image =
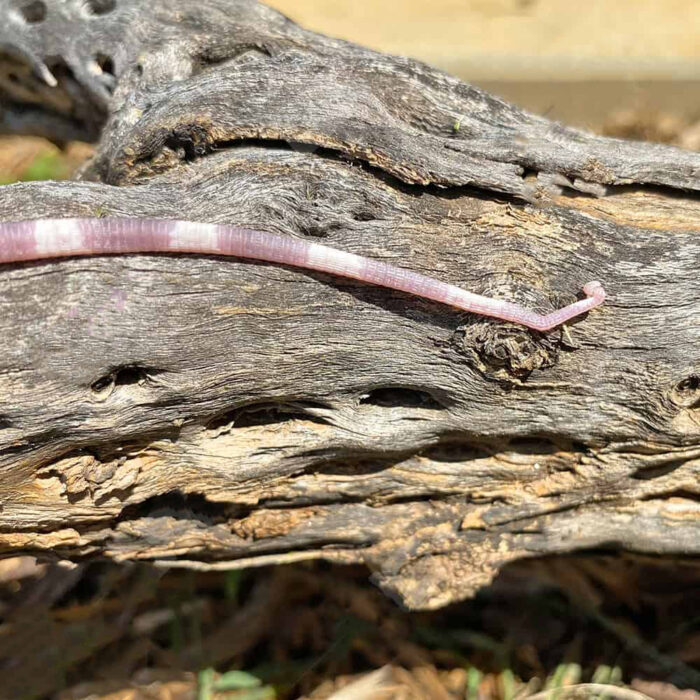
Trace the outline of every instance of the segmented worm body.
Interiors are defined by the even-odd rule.
[[[602,304],[605,299],[605,292],[600,282],[588,282],[583,288],[586,298],[546,315],[542,315],[510,302],[476,294],[409,270],[319,244],[276,234],[234,226],[182,221],[127,218],[67,218],[63,219],[43,219],[0,223],[0,264],[58,257],[137,253],[182,253],[224,255],[276,263],[325,272],[405,292],[452,306],[467,311],[520,324],[539,331],[549,330]]]

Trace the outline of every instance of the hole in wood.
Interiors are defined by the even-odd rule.
[[[225,52],[209,47],[205,48],[193,57],[195,60],[194,70],[193,74],[196,75],[206,69],[218,66],[224,64],[229,64],[242,58],[259,57],[271,58],[272,54],[264,45],[253,43],[244,43],[232,48],[228,48]]]
[[[686,408],[693,408],[700,405],[700,376],[694,374],[689,376],[677,383],[672,392],[672,399],[676,405]]]
[[[91,390],[99,398],[104,400],[118,387],[145,383],[154,375],[161,371],[151,368],[147,368],[136,365],[127,365],[115,369],[101,377],[91,384]]]
[[[19,7],[19,11],[22,17],[27,23],[34,24],[44,21],[47,11],[46,4],[41,0],[32,0],[34,1],[22,3]]]
[[[94,59],[98,66],[99,66],[103,73],[113,76],[115,75],[115,70],[114,63],[112,58],[106,54],[100,53],[99,52],[95,54]]]
[[[491,452],[486,446],[476,443],[454,441],[442,443],[429,448],[422,452],[422,456],[435,462],[450,463],[468,462],[479,459],[484,459],[491,456]]]
[[[687,458],[680,458],[670,460],[662,464],[649,467],[640,467],[630,474],[630,478],[645,481],[664,477],[676,470],[684,466],[688,460]],[[654,493],[653,497],[657,498],[658,494]]]
[[[539,437],[519,437],[517,438],[512,438],[508,443],[507,451],[530,455],[548,455],[557,453],[561,450],[554,442],[547,438]]]
[[[352,216],[353,220],[360,222],[367,222],[375,220],[377,218],[371,211],[367,210],[361,210],[353,212]]]
[[[318,408],[328,408],[320,404],[309,402],[278,402],[261,402],[263,403],[249,404],[229,411],[215,418],[206,427],[213,430],[225,428],[238,428],[279,424],[295,420],[301,420],[324,424],[325,420],[309,412],[309,409]]]
[[[116,0],[84,0],[84,6],[88,13],[94,16],[100,16],[108,14],[114,11],[116,7]]]
[[[376,459],[366,458],[356,459],[349,457],[346,459],[338,459],[330,460],[319,465],[315,465],[310,471],[316,474],[321,474],[353,476],[358,476],[378,473],[390,469],[397,461],[383,456],[377,456]]]
[[[386,407],[420,408],[434,410],[441,410],[445,408],[440,401],[436,399],[428,392],[411,388],[403,387],[384,387],[375,389],[370,392],[361,398],[359,403],[377,406]]]
[[[155,519],[161,517],[168,519],[176,518],[183,520],[199,520],[211,524],[225,519],[227,514],[233,509],[227,504],[210,502],[202,494],[192,494],[184,493],[178,490],[174,490],[163,494],[151,497],[140,503],[127,506],[122,510],[118,521],[135,520],[146,517]],[[158,523],[154,521],[154,538],[157,538]],[[163,534],[167,533],[167,528],[172,526],[166,523],[163,527]]]
[[[64,83],[67,81],[77,82],[73,70],[61,56],[47,56],[45,60],[46,65],[59,83]]]

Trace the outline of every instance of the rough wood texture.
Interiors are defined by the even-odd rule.
[[[22,184],[0,188],[0,220],[54,216],[127,215],[229,222],[300,236],[416,269],[472,290],[525,303],[545,312],[572,300],[585,281],[600,278],[611,296],[604,306],[569,328],[545,334],[464,314],[387,290],[278,266],[207,257],[125,256],[6,266],[0,270],[0,545],[4,551],[151,561],[190,567],[255,565],[315,558],[368,564],[382,588],[414,609],[436,607],[469,595],[514,559],[594,548],[684,556],[700,554],[700,237],[700,156],[668,147],[596,138],[523,112],[427,66],[308,33],[262,5],[247,1],[97,0],[83,3],[51,2],[43,20],[23,25],[14,2],[0,5],[0,42],[10,49],[0,68],[4,126],[64,136],[102,132],[96,157],[77,182]],[[60,86],[51,89],[19,67],[21,59],[39,67],[49,57]],[[114,73],[97,78],[90,66],[98,46],[101,64]]]

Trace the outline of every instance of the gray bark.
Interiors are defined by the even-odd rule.
[[[238,567],[311,559],[366,563],[381,587],[411,608],[434,608],[469,595],[512,560],[596,548],[684,557],[700,554],[700,291],[698,287],[700,155],[669,147],[600,138],[535,117],[417,61],[384,55],[305,31],[265,6],[243,0],[135,0],[47,3],[44,19],[27,22],[13,1],[0,4],[0,122],[6,131],[43,133],[57,140],[99,137],[96,156],[75,182],[21,184],[0,188],[0,220],[63,216],[143,216],[229,222],[306,238],[408,267],[481,293],[526,303],[545,313],[574,299],[584,282],[600,278],[610,295],[605,305],[565,329],[543,334],[463,313],[396,292],[296,269],[213,257],[143,255],[89,258],[6,266],[0,270],[0,546],[5,553],[29,552],[78,560],[96,556],[190,567]],[[59,82],[53,89],[37,77],[47,64]],[[109,72],[96,76],[95,59]]]

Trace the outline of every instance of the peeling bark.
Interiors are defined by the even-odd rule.
[[[700,155],[673,148],[595,137],[528,114],[430,67],[313,34],[254,1],[118,0],[113,10],[98,15],[72,3],[56,3],[41,23],[17,19],[15,3],[0,2],[0,123],[5,130],[99,138],[97,154],[76,182],[19,184],[0,188],[0,220],[61,216],[143,216],[227,222],[303,237],[392,262],[482,293],[524,303],[545,313],[572,300],[586,280],[603,280],[610,301],[570,327],[543,334],[459,312],[393,291],[286,267],[201,256],[98,257],[6,266],[0,270],[0,541],[4,553],[28,552],[69,558],[106,557],[192,567],[239,567],[315,558],[366,563],[383,589],[411,608],[434,608],[469,595],[507,563],[522,558],[596,548],[679,556],[700,554],[700,291],[697,280],[700,257]],[[46,65],[59,82],[53,89],[40,81]]]

